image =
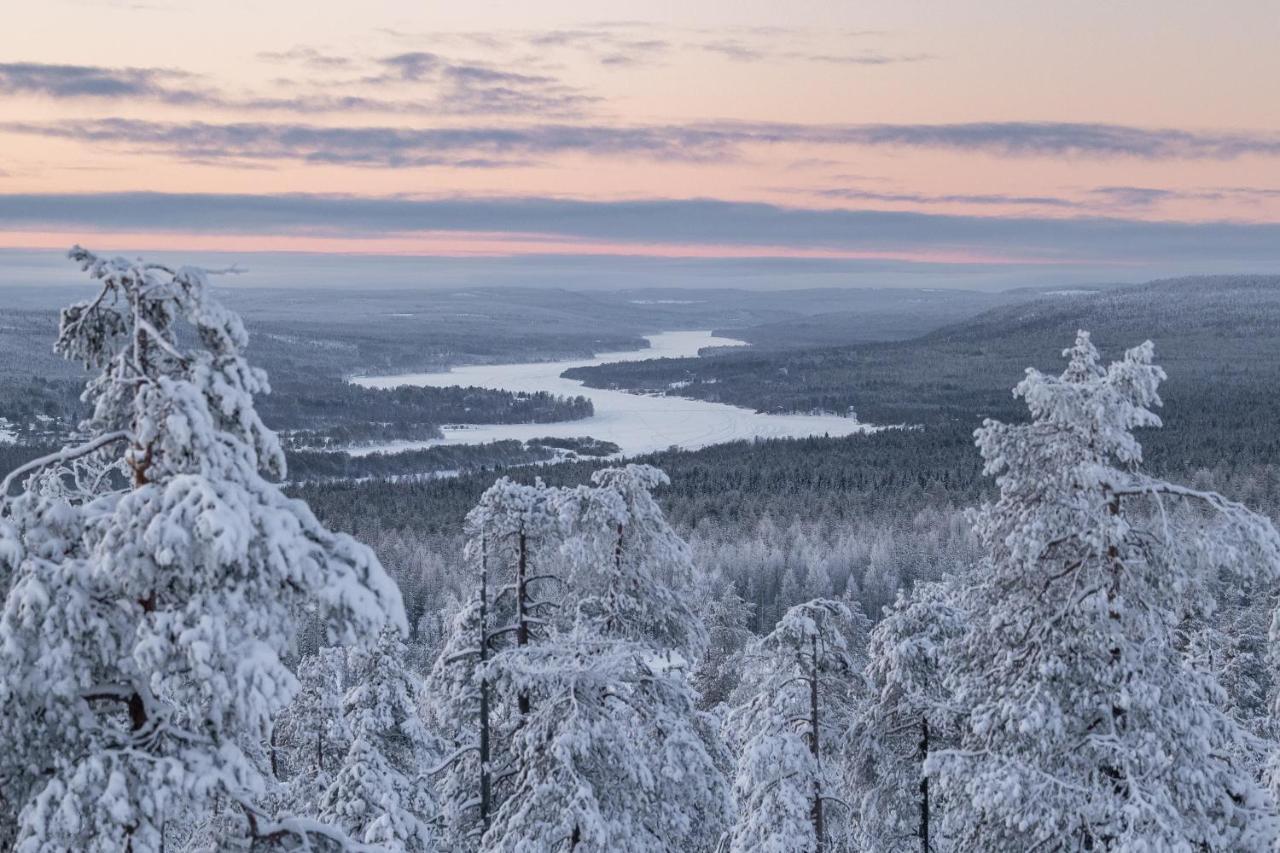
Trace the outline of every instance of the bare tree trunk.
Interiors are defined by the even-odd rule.
[[[810,748],[818,773],[814,783],[814,795],[811,813],[816,839],[816,850],[821,853],[825,844],[825,832],[820,772],[821,766],[819,732],[820,728],[819,707],[819,693],[818,662],[816,637],[811,637],[810,707]]]
[[[624,528],[623,522],[618,522],[616,529],[617,536],[616,536],[614,552],[615,570],[619,579],[622,575],[623,542]],[[614,616],[611,613],[609,628],[612,630],[618,626],[612,624]],[[611,591],[611,595],[616,593],[616,591]]]
[[[480,681],[479,729],[480,791],[480,819],[484,832],[489,828],[491,800],[490,752],[489,687],[487,678]],[[487,659],[489,639],[487,631],[487,597],[488,593],[487,560],[487,540],[482,540],[481,584],[480,593],[480,630],[479,659],[482,665]]]
[[[921,740],[919,746],[919,751],[922,767],[921,777],[919,785],[920,801],[920,814],[919,835],[922,853],[930,853],[930,800],[929,781],[923,770],[923,764],[929,755],[930,743],[930,735],[927,717],[921,716]]]
[[[520,531],[518,541],[518,556],[516,581],[517,615],[517,646],[523,647],[530,643],[530,631],[527,608],[528,596],[527,580],[528,558],[528,546],[526,532]],[[518,698],[518,706],[520,714],[527,715],[530,711],[531,706],[528,691],[522,691]]]
[[[272,724],[269,741],[270,749],[270,764],[273,779],[279,780],[277,741],[276,726]]]

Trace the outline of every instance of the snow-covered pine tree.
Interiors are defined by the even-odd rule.
[[[728,701],[740,678],[742,652],[755,637],[747,626],[753,622],[753,607],[738,595],[731,582],[721,580],[718,593],[714,587],[709,587],[701,598],[704,620],[708,633],[707,647],[691,673],[691,682],[699,694],[699,706],[704,709],[711,709]]]
[[[339,647],[326,647],[299,660],[297,671],[300,688],[291,703],[276,719],[270,740],[272,774],[282,783],[281,799],[292,813],[304,815],[318,814],[320,796],[327,788],[350,746],[350,730],[343,712],[343,700],[346,684],[346,651]]]
[[[511,580],[494,590],[494,608],[507,616],[508,622],[495,628],[490,635],[491,640],[502,638],[518,647],[528,646],[547,631],[564,583],[558,563],[564,525],[562,491],[546,487],[540,479],[532,486],[515,483],[505,476],[486,491],[467,519],[474,533],[470,540],[480,539],[487,553],[493,554],[495,569]],[[522,694],[517,703],[521,714],[528,713],[528,697]]]
[[[428,853],[435,849],[437,812],[426,770],[438,760],[438,748],[418,716],[419,680],[405,666],[407,647],[393,631],[384,630],[373,648],[353,648],[348,652],[347,669],[349,686],[343,701],[343,712],[352,744],[320,801],[320,819],[343,830],[353,838],[395,853]]]
[[[863,853],[895,853],[910,849],[944,853],[952,848],[936,827],[943,809],[924,772],[924,763],[932,751],[954,746],[957,726],[944,689],[946,648],[962,634],[965,624],[963,614],[951,603],[952,591],[947,582],[917,582],[909,593],[899,592],[898,600],[871,632],[866,671],[870,695],[851,728],[846,754],[848,787],[857,816],[852,848]]]
[[[639,641],[661,651],[681,654],[685,666],[699,657],[706,643],[706,631],[700,618],[689,609],[696,576],[689,547],[670,526],[651,491],[670,482],[665,472],[648,465],[630,464],[622,467],[600,469],[591,475],[592,484],[564,494],[560,502],[576,522],[566,548],[576,569],[571,580],[582,617],[592,622],[602,636]]]
[[[845,736],[862,693],[860,668],[847,644],[851,613],[840,601],[819,599],[789,608],[773,632],[749,646],[744,656],[744,671],[725,724],[731,740],[741,749],[734,789],[738,813],[728,848],[735,853],[758,850],[767,853],[808,853],[832,849],[830,843],[841,834],[831,830],[827,806],[833,802],[847,810],[848,804],[840,798],[839,767]]]
[[[712,753],[714,740],[681,673],[666,671],[652,648],[636,642],[602,637],[585,624],[533,646],[505,649],[483,668],[499,694],[528,694],[532,707],[511,734],[513,776],[510,793],[497,808],[481,847],[488,853],[650,853],[654,851],[710,851],[728,822],[731,810],[728,787],[719,766],[724,757]]]
[[[424,693],[423,713],[430,730],[442,740],[442,760],[433,770],[442,830],[455,840],[453,845],[459,850],[475,850],[491,816],[493,804],[492,766],[508,766],[502,744],[494,737],[503,724],[504,705],[495,699],[492,685],[478,676],[477,669],[487,659],[489,652],[482,658],[479,650],[486,646],[488,620],[478,596],[455,615],[442,648],[427,678]]]
[[[1160,425],[1150,407],[1161,404],[1156,390],[1165,373],[1152,363],[1152,345],[1145,342],[1105,369],[1085,332],[1066,353],[1070,364],[1057,379],[1030,369],[1014,392],[1026,401],[1033,421],[1012,425],[988,421],[976,434],[987,474],[997,476],[1000,497],[977,513],[974,526],[988,556],[958,598],[971,626],[949,657],[948,689],[967,717],[957,749],[933,754],[925,766],[950,804],[946,821],[963,850],[1002,850],[1047,847],[1063,850],[1271,850],[1277,834],[1274,804],[1247,767],[1235,761],[1244,732],[1220,707],[1223,691],[1212,675],[1185,664],[1175,634],[1192,600],[1203,602],[1206,575],[1221,571],[1273,575],[1280,564],[1280,539],[1269,521],[1220,496],[1167,483],[1143,474],[1135,428]],[[1192,502],[1202,518],[1175,525],[1164,508],[1171,502]]]
[[[484,841],[485,850],[618,851],[709,849],[726,823],[731,803],[722,770],[727,760],[710,718],[698,711],[685,671],[705,645],[705,630],[680,595],[691,586],[693,569],[688,547],[669,526],[649,490],[667,480],[658,469],[635,465],[595,472],[592,485],[559,494],[560,515],[571,523],[563,550],[573,570],[560,621],[539,644],[504,648],[481,672],[491,673],[497,692],[530,697],[529,710],[520,717],[511,735],[512,789],[497,809]]]
[[[198,820],[219,802],[233,806],[237,832],[262,846],[338,836],[320,824],[265,815],[256,803],[266,784],[253,756],[268,737],[272,717],[291,700],[298,682],[281,660],[292,638],[297,612],[318,611],[332,642],[355,642],[404,620],[399,595],[369,548],[321,526],[303,503],[286,497],[268,478],[284,474],[281,446],[254,412],[253,395],[268,391],[265,374],[248,366],[242,354],[248,338],[238,318],[211,298],[204,271],[100,257],[77,247],[70,254],[100,284],[96,297],[63,310],[56,350],[101,372],[84,392],[93,409],[80,444],[22,466],[0,481],[0,552],[12,577],[0,624],[0,786],[19,809],[19,849],[26,850],[160,851],[166,819],[181,812]]]
[[[499,695],[480,669],[500,648],[530,646],[546,636],[564,584],[559,572],[559,549],[563,541],[562,490],[548,488],[539,481],[530,487],[502,478],[486,491],[467,517],[465,556],[476,582],[475,594],[454,619],[428,679],[424,712],[443,741],[445,756],[437,770],[442,821],[461,849],[475,849],[515,769],[510,762],[508,733],[529,709],[529,693]]]

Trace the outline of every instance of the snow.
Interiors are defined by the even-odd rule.
[[[730,405],[665,396],[647,396],[615,390],[590,388],[559,375],[569,368],[616,362],[696,356],[700,348],[746,346],[744,341],[714,336],[710,331],[672,331],[646,336],[651,345],[648,349],[600,354],[591,359],[499,365],[471,365],[444,372],[354,378],[353,383],[372,388],[389,388],[407,385],[430,387],[477,386],[526,393],[543,391],[566,396],[582,395],[593,401],[595,416],[583,420],[546,424],[475,425],[443,428],[444,439],[414,442],[396,442],[353,450],[353,455],[406,450],[442,444],[477,444],[509,439],[524,441],[540,437],[591,437],[617,444],[622,455],[629,456],[667,449],[674,445],[688,450],[741,439],[799,437],[827,434],[838,436],[870,431],[873,427],[836,415],[766,415]]]
[[[13,424],[5,418],[0,417],[0,445],[5,444],[15,444],[17,441],[17,434]]]

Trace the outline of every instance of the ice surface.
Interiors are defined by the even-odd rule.
[[[526,440],[539,437],[591,437],[616,443],[626,457],[678,446],[689,450],[734,440],[761,437],[802,437],[825,434],[841,436],[873,429],[852,419],[833,415],[765,415],[735,406],[667,396],[647,396],[612,390],[590,388],[559,375],[569,368],[614,362],[696,356],[701,347],[744,346],[746,342],[713,336],[710,331],[675,331],[646,336],[651,345],[649,349],[600,354],[591,359],[551,362],[467,366],[444,372],[355,378],[353,382],[369,388],[388,388],[406,385],[439,387],[459,385],[493,388],[517,392],[545,391],[564,396],[582,395],[593,401],[595,416],[583,420],[541,424],[477,425],[444,428],[444,439],[396,442],[349,451],[355,455],[397,451],[444,444],[483,443],[506,439]]]

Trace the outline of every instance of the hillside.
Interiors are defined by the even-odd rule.
[[[803,317],[772,316],[757,325],[718,329],[716,333],[748,341],[760,349],[807,349],[874,342],[912,339],[1004,306],[1017,306],[1054,295],[1053,288],[1021,288],[1003,291],[984,291],[930,288],[870,288],[840,293],[856,294],[856,305],[841,307],[852,301],[848,297],[827,300],[821,311],[813,311],[814,306],[805,303]],[[1071,294],[1103,293],[1124,286],[1115,284],[1099,284],[1070,290]]]
[[[1103,293],[1048,295],[992,310],[909,341],[799,350],[732,352],[712,358],[632,363],[571,371],[570,375],[595,387],[615,387],[688,396],[746,406],[763,411],[853,410],[863,421],[973,427],[984,417],[1017,418],[1021,412],[1008,392],[1029,365],[1057,372],[1062,349],[1070,344],[1077,328],[1089,329],[1106,357],[1118,357],[1124,348],[1150,338],[1171,378],[1164,389],[1166,430],[1162,441],[1193,442],[1209,432],[1232,445],[1242,442],[1257,451],[1275,452],[1272,425],[1280,415],[1273,391],[1280,376],[1280,275],[1172,279]]]

